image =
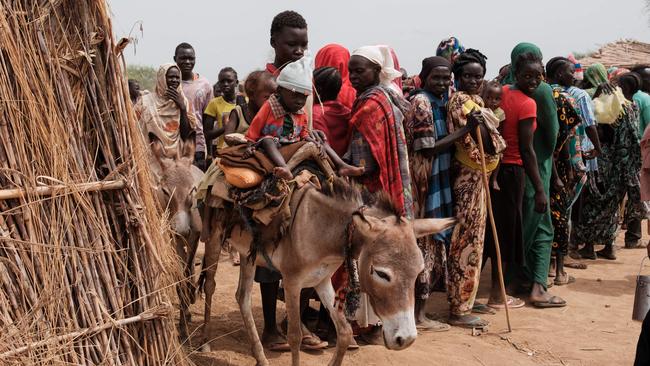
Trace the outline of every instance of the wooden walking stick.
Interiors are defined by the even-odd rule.
[[[492,208],[487,171],[485,160],[485,155],[481,133],[480,126],[476,126],[476,134],[480,151],[483,182],[484,188],[486,192],[486,198],[488,211],[495,248],[497,258],[496,259],[501,292],[504,304],[505,311],[508,329],[508,332],[512,332],[509,315],[508,300],[505,288],[499,242]]]

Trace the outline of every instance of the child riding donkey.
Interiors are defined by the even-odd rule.
[[[284,67],[277,78],[278,91],[267,100],[252,122],[246,136],[247,140],[254,143],[251,147],[260,147],[275,166],[274,173],[277,177],[287,180],[292,180],[293,176],[279,150],[280,146],[297,142],[302,140],[316,142],[309,135],[307,127],[307,117],[303,109],[308,96],[312,94],[312,76],[313,72],[308,58],[304,57],[299,60],[291,63]],[[331,147],[325,141],[322,145],[329,158],[334,164],[338,170],[340,176],[358,176],[363,174],[363,167],[355,167],[345,163]]]

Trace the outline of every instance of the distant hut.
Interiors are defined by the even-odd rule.
[[[579,59],[579,61],[583,67],[587,67],[595,63],[600,63],[608,68],[613,66],[617,67],[630,68],[638,64],[650,64],[650,44],[628,39],[623,39],[602,46],[599,50]]]

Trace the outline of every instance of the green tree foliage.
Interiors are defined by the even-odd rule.
[[[127,77],[130,79],[136,79],[139,83],[141,87],[141,90],[148,90],[153,92],[155,87],[156,81],[156,70],[153,66],[139,65],[127,65]]]

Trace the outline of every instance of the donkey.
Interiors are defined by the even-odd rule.
[[[373,202],[363,199],[359,188],[337,177],[329,189],[321,192],[309,184],[294,192],[290,202],[293,222],[278,243],[264,243],[267,259],[258,253],[253,264],[248,256],[252,239],[251,234],[240,225],[232,230],[227,240],[241,255],[240,276],[236,296],[245,326],[252,343],[252,353],[259,365],[268,365],[253,319],[251,297],[255,265],[273,267],[282,274],[285,291],[285,300],[288,319],[288,339],[291,349],[293,366],[299,366],[301,336],[299,296],[302,288],[315,288],[324,306],[328,309],[337,331],[336,351],[329,365],[341,365],[345,353],[352,340],[352,330],[342,311],[335,308],[335,292],[331,283],[331,276],[346,258],[345,251],[358,261],[360,289],[366,293],[375,312],[382,321],[384,342],[387,349],[400,350],[409,347],[417,337],[414,315],[414,288],[417,276],[423,270],[424,264],[421,252],[416,243],[416,238],[445,230],[455,223],[455,219],[424,219],[410,220],[400,215],[386,194],[376,195]],[[204,259],[206,269],[206,314],[203,330],[204,341],[207,341],[207,330],[210,319],[209,308],[215,285],[214,277],[222,241],[223,229],[217,220],[218,215],[213,215],[212,228]],[[201,350],[210,350],[207,342]]]
[[[194,194],[196,185],[200,180],[203,174],[197,167],[192,164],[195,152],[194,134],[179,143],[178,153],[173,156],[167,156],[160,140],[150,133],[152,159],[151,160],[151,169],[154,176],[156,191],[158,202],[163,209],[167,209],[174,239],[175,248],[184,265],[184,282],[179,283],[177,289],[180,306],[179,335],[182,340],[188,339],[187,325],[190,320],[189,302],[193,302],[195,292],[191,281],[194,267],[193,259],[197,250],[202,224],[198,210],[194,202]]]

